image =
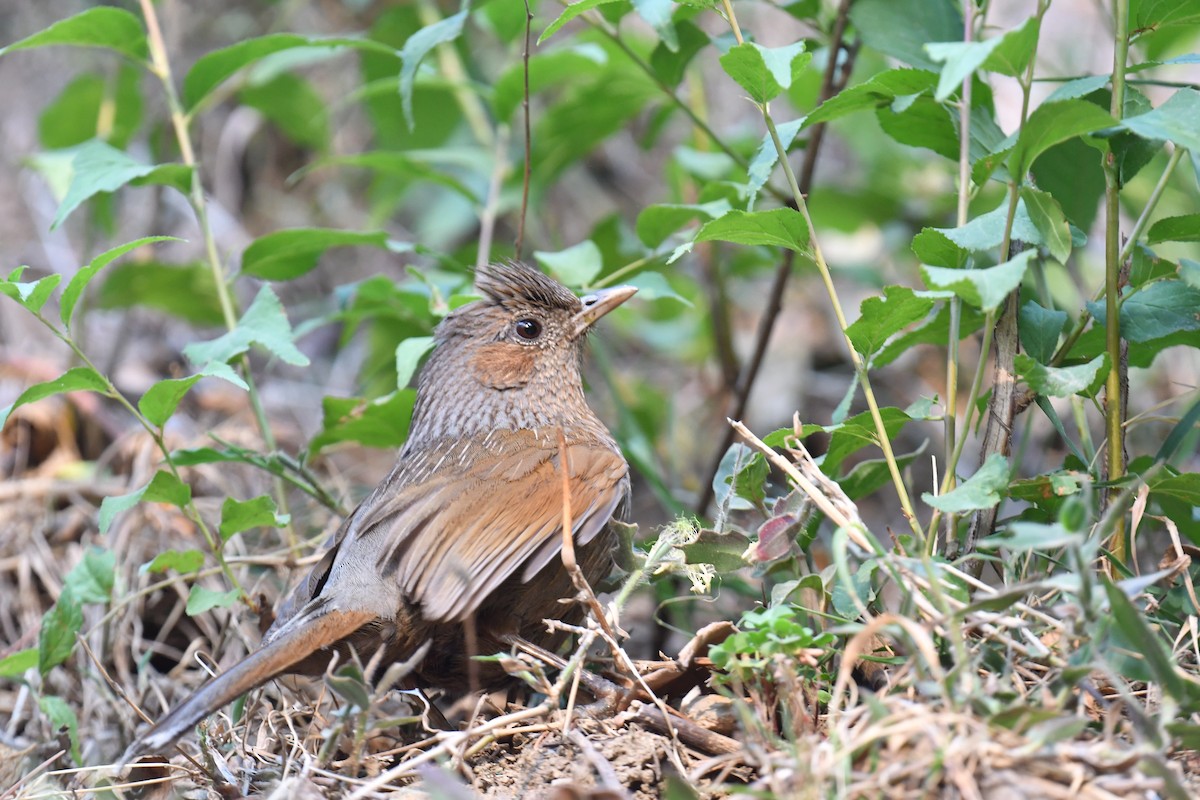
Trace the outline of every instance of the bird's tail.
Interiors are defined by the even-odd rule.
[[[121,759],[122,765],[146,753],[161,753],[203,719],[247,692],[284,673],[309,656],[349,636],[377,616],[369,611],[320,610],[314,615],[299,614],[277,631],[267,644],[200,688],[128,747]]]

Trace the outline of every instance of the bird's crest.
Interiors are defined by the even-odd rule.
[[[515,301],[523,301],[574,312],[581,308],[581,301],[562,284],[530,265],[521,262],[509,261],[484,265],[476,272],[475,287],[480,294],[498,304]]]

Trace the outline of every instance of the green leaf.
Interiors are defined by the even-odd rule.
[[[450,42],[457,38],[461,33],[468,14],[467,2],[458,13],[420,29],[407,39],[400,54],[403,63],[400,74],[399,85],[404,115],[410,129],[414,128],[413,109],[413,91],[418,68],[422,60],[438,45]]]
[[[122,64],[114,80],[95,73],[88,73],[78,76],[67,85],[52,102],[43,109],[38,119],[38,139],[45,151],[72,148],[94,138],[103,138],[115,147],[122,148],[128,143],[141,121],[142,101],[138,85],[142,73],[131,64]]]
[[[204,366],[214,362],[227,363],[230,359],[247,351],[252,344],[258,344],[286,363],[298,366],[308,366],[309,359],[295,347],[293,331],[281,304],[269,285],[264,284],[253,302],[235,328],[215,340],[199,343],[195,342],[184,347],[184,353],[193,363]]]
[[[1136,0],[1131,5],[1131,15],[1135,30],[1150,30],[1169,26],[1190,25],[1200,23],[1200,3],[1195,0]]]
[[[694,237],[696,242],[717,240],[732,242],[737,244],[779,246],[802,252],[808,247],[808,231],[805,221],[798,211],[790,208],[781,208],[768,211],[746,212],[734,210],[703,225]]]
[[[1015,368],[1018,375],[1038,394],[1053,397],[1067,397],[1084,393],[1097,383],[1108,366],[1107,354],[1102,354],[1083,364],[1067,367],[1048,367],[1024,354],[1018,354],[1015,359]]]
[[[117,514],[132,508],[142,501],[167,503],[183,508],[191,500],[191,489],[172,474],[160,469],[146,486],[125,495],[107,497],[102,501],[97,517],[97,526],[102,535],[107,532]]]
[[[39,635],[38,652],[38,666],[40,674],[44,678],[52,668],[64,662],[70,655],[83,622],[82,604],[69,590],[64,589],[55,605],[44,614]]]
[[[603,257],[598,246],[592,240],[585,240],[566,249],[557,252],[535,251],[534,258],[563,284],[573,287],[588,286],[600,272],[603,266]]]
[[[1059,523],[1050,524],[1023,522],[1013,522],[1008,525],[1003,532],[986,538],[980,541],[979,548],[983,550],[993,550],[1004,548],[1011,552],[1029,552],[1033,551],[1044,552],[1054,549],[1079,545],[1085,540],[1086,536],[1078,532],[1068,530]]]
[[[284,72],[267,81],[243,87],[237,96],[241,103],[259,111],[272,122],[293,142],[301,147],[324,151],[329,141],[329,120],[326,102],[312,87],[310,83],[296,75]]]
[[[1150,489],[1151,495],[1159,495],[1179,499],[1192,506],[1200,506],[1200,473],[1185,473],[1160,478],[1152,482]]]
[[[416,371],[421,358],[434,347],[435,339],[431,336],[415,336],[407,338],[400,342],[395,351],[395,359],[397,378],[397,389],[403,389],[407,387]]]
[[[483,166],[477,163],[473,153],[460,150],[435,149],[431,150],[412,150],[405,152],[373,151],[353,155],[324,158],[312,167],[335,166],[362,167],[384,175],[394,175],[411,182],[426,181],[447,187],[465,198],[475,206],[481,203],[478,193],[457,178],[433,165],[439,162],[445,162],[446,166],[458,167],[482,172]]]
[[[359,398],[345,398],[327,397],[322,401],[323,413],[323,429],[309,444],[309,453],[317,453],[323,448],[338,442],[355,441],[372,447],[393,448],[403,444],[407,436],[415,395],[414,390],[399,390],[389,395],[370,401]]]
[[[394,50],[380,43],[368,39],[312,37],[293,34],[272,34],[245,40],[225,48],[209,52],[197,60],[185,77],[183,85],[183,99],[187,110],[191,112],[223,82],[245,67],[272,54],[295,48],[323,48],[331,50],[354,48],[390,55],[394,54]]]
[[[92,140],[77,148],[71,163],[72,176],[55,218],[51,224],[51,230],[55,229],[81,204],[100,192],[112,192],[140,178],[143,182],[159,183],[178,187],[182,172],[190,175],[190,168],[183,165],[147,165],[136,161],[124,152],[102,141]]]
[[[138,402],[139,410],[153,426],[161,428],[174,412],[181,400],[202,375],[197,374],[185,378],[161,380],[150,387]]]
[[[237,589],[221,592],[208,589],[195,583],[191,588],[186,605],[186,612],[188,616],[196,616],[218,607],[225,608],[236,604],[241,595]]]
[[[1196,289],[1200,289],[1200,262],[1185,258],[1181,258],[1178,267],[1178,273],[1182,281],[1191,288]]]
[[[40,709],[46,716],[55,730],[66,729],[71,746],[72,759],[78,764],[82,763],[79,738],[78,721],[76,715],[70,706],[62,698],[52,695],[44,695],[39,698],[38,703]]]
[[[636,232],[640,240],[649,247],[657,247],[669,236],[694,219],[701,218],[713,219],[718,218],[732,210],[729,200],[722,199],[703,204],[657,204],[646,207],[639,213],[636,224]]]
[[[968,254],[966,250],[955,243],[942,231],[932,228],[925,228],[914,237],[912,244],[912,250],[921,263],[931,266],[955,269],[960,269],[966,266],[968,259]]]
[[[929,42],[951,42],[963,40],[963,29],[960,5],[949,0],[858,0],[850,7],[850,18],[865,43],[872,48],[909,64],[926,69],[937,70],[936,64],[930,60],[923,46]]]
[[[536,44],[540,45],[547,39],[569,22],[588,10],[609,3],[618,2],[622,0],[582,0],[569,5],[564,10],[545,30],[538,39]]]
[[[869,297],[860,305],[860,317],[845,331],[858,352],[868,359],[882,348],[887,339],[913,323],[925,317],[932,309],[934,302],[931,298],[916,295],[911,288],[900,286],[886,286],[883,297]]]
[[[113,589],[116,561],[114,552],[95,547],[86,550],[82,559],[66,576],[64,584],[80,602],[101,603],[108,603]]]
[[[1200,214],[1189,215],[1164,218],[1152,225],[1147,235],[1149,244],[1156,244],[1167,241],[1193,242],[1200,241]]]
[[[0,429],[4,425],[12,411],[21,406],[50,396],[73,391],[95,391],[106,395],[109,390],[109,385],[105,378],[90,367],[74,367],[58,378],[31,386],[27,389],[9,406],[0,410]]]
[[[22,266],[14,269],[4,281],[0,281],[0,293],[10,297],[23,307],[35,314],[39,313],[61,280],[61,275],[57,273],[50,274],[34,282],[26,283],[17,282],[19,278],[27,267]]]
[[[242,258],[242,270],[245,274],[271,281],[288,280],[303,275],[315,268],[320,258],[327,250],[338,247],[366,245],[382,249],[388,247],[389,237],[385,231],[360,232],[321,228],[300,228],[276,231],[258,238],[245,249]]]
[[[632,0],[633,6],[638,15],[655,30],[661,40],[669,49],[678,50],[679,42],[672,20],[672,12],[674,4],[671,0]]]
[[[163,241],[181,241],[175,237],[165,236],[153,236],[139,239],[108,250],[95,258],[86,266],[77,271],[65,287],[60,304],[60,316],[65,326],[69,329],[74,311],[80,297],[87,286],[97,273],[111,262],[124,255],[145,245]]]
[[[789,88],[811,61],[811,54],[804,52],[804,41],[799,41],[791,45],[777,48],[766,48],[751,42],[740,44],[729,49],[719,60],[725,72],[746,91],[751,99],[759,104],[765,104]]]
[[[1160,685],[1166,695],[1177,702],[1186,701],[1185,693],[1190,687],[1194,695],[1197,686],[1193,680],[1185,681],[1177,669],[1162,639],[1151,628],[1145,618],[1122,589],[1106,578],[1101,578],[1108,598],[1113,622],[1139,660],[1148,667],[1153,680]]]
[[[1019,287],[1032,258],[1036,255],[1035,251],[1027,250],[1007,261],[993,267],[981,269],[957,270],[925,266],[921,266],[921,273],[926,283],[931,289],[951,291],[966,302],[987,312],[994,311],[1012,291]]]
[[[1013,77],[1022,76],[1035,51],[1040,28],[1040,17],[1031,15],[1022,26],[985,41],[969,42],[956,41],[928,43],[924,48],[932,60],[943,64],[935,98],[940,101],[946,100],[960,87],[965,79],[981,68]]]
[[[702,530],[693,542],[682,547],[687,563],[691,565],[710,564],[720,573],[731,573],[748,566],[742,555],[749,545],[749,539],[739,532],[731,531],[720,533],[710,530]]]
[[[1001,454],[992,454],[974,475],[951,491],[943,495],[935,496],[927,492],[922,494],[922,498],[925,503],[945,513],[961,513],[992,508],[999,504],[1007,488],[1011,470],[1007,461]]]
[[[1040,363],[1048,364],[1052,359],[1060,337],[1068,321],[1067,312],[1046,309],[1031,299],[1021,306],[1018,323],[1020,341],[1024,350]]]
[[[96,298],[97,307],[106,309],[125,308],[139,305],[165,312],[181,319],[203,325],[219,325],[224,321],[211,268],[207,264],[197,263],[179,265],[155,262],[119,264],[107,271]]]
[[[751,206],[746,210],[753,210],[753,200],[769,179],[772,172],[779,159],[779,152],[769,131],[764,136],[748,167],[748,185],[751,196]],[[777,125],[776,132],[785,153],[788,151],[806,121],[802,118]]]
[[[222,506],[219,530],[222,541],[227,541],[235,535],[257,527],[281,527],[287,525],[291,515],[279,514],[274,499],[268,495],[262,495],[246,501],[240,501],[227,497]]]
[[[674,26],[677,42],[676,47],[670,47],[661,40],[651,54],[649,60],[650,65],[655,74],[669,87],[676,89],[683,80],[687,67],[697,54],[710,44],[710,37],[692,22],[687,20],[677,20]]]
[[[115,7],[95,7],[55,23],[39,32],[0,49],[0,55],[10,52],[52,45],[62,45],[84,47],[96,47],[111,50],[139,61],[145,61],[148,57],[148,46],[140,20],[130,12]]]
[[[155,574],[173,570],[181,574],[189,574],[198,570],[204,563],[204,553],[194,548],[184,551],[170,549],[157,555],[153,560],[142,565],[139,571],[145,573]]]
[[[863,110],[872,110],[892,104],[898,97],[911,97],[932,91],[939,77],[931,71],[905,68],[880,72],[865,82],[845,89],[813,110],[803,121],[804,128]]]
[[[1177,280],[1154,281],[1125,298],[1120,307],[1120,324],[1122,337],[1134,343],[1146,342],[1179,332],[1200,330],[1200,291]],[[1088,308],[1099,324],[1104,325],[1106,318],[1106,308],[1104,303],[1087,303]]]
[[[689,307],[694,307],[692,301],[676,292],[661,273],[653,271],[645,271],[623,282],[637,288],[639,300],[652,300],[668,298],[675,300]]]
[[[993,50],[984,63],[984,69],[1012,77],[1019,77],[1023,76],[1036,51],[1040,32],[1041,18],[1031,15],[1021,27],[1008,31],[1000,37],[1000,45]]]
[[[0,660],[0,678],[18,678],[30,669],[38,665],[39,648],[28,648],[12,653]]]
[[[567,82],[576,77],[604,67],[608,61],[608,53],[594,42],[584,42],[570,46],[531,55],[528,64],[529,93],[531,98],[553,86]],[[497,120],[508,122],[523,101],[525,76],[523,64],[518,62],[509,67],[493,84],[491,101]]]
[[[1023,186],[1020,191],[1020,196],[1024,203],[1033,224],[1037,229],[1053,258],[1062,263],[1066,263],[1071,251],[1071,236],[1069,226],[1060,205],[1050,194],[1028,186]]]
[[[1043,104],[1033,111],[1021,130],[1008,162],[1010,175],[1024,176],[1036,158],[1052,146],[1073,138],[1115,125],[1116,121],[1104,110],[1087,100],[1067,100],[1062,102]]]

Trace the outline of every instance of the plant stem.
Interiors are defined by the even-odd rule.
[[[175,88],[164,40],[152,0],[139,0],[147,29],[147,36],[154,72],[162,84],[171,120],[183,163],[192,170],[188,197],[203,237],[206,255],[226,327],[231,332],[238,325],[238,312],[224,272],[207,211],[207,202],[189,130],[190,117],[183,107]],[[248,387],[248,396],[255,419],[267,449],[273,451],[277,445],[252,373],[248,354],[243,353],[239,359],[242,375]],[[273,481],[277,505],[281,512],[290,516],[287,499],[282,483],[277,479]],[[290,546],[297,547],[298,541],[291,521],[284,529]]]
[[[787,151],[780,138],[767,104],[763,103],[758,106],[776,150],[793,200],[807,227],[812,258],[820,274],[858,379],[861,385],[874,423],[879,446],[882,450],[906,520],[918,540],[924,539],[924,533],[919,524],[896,460],[869,378],[865,363],[846,333],[849,326],[829,268],[824,258],[807,205],[789,161]],[[735,37],[740,45],[743,40],[730,0],[721,0]]]
[[[1106,349],[1110,365],[1105,392],[1105,412],[1107,439],[1107,479],[1110,484],[1121,479],[1125,472],[1124,457],[1122,391],[1124,372],[1121,343],[1119,309],[1122,257],[1120,238],[1119,173],[1114,154],[1111,150],[1104,155],[1103,167],[1105,176],[1105,256]],[[1119,121],[1123,116],[1125,89],[1125,73],[1128,57],[1128,30],[1129,0],[1114,0],[1114,54],[1110,114]],[[1113,557],[1122,564],[1128,557],[1125,521],[1124,514],[1115,519],[1110,546]]]

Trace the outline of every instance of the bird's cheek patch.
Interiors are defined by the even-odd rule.
[[[534,355],[531,348],[507,342],[495,342],[481,346],[470,362],[470,367],[476,378],[484,385],[499,390],[519,388],[527,384],[533,375],[535,364]]]

